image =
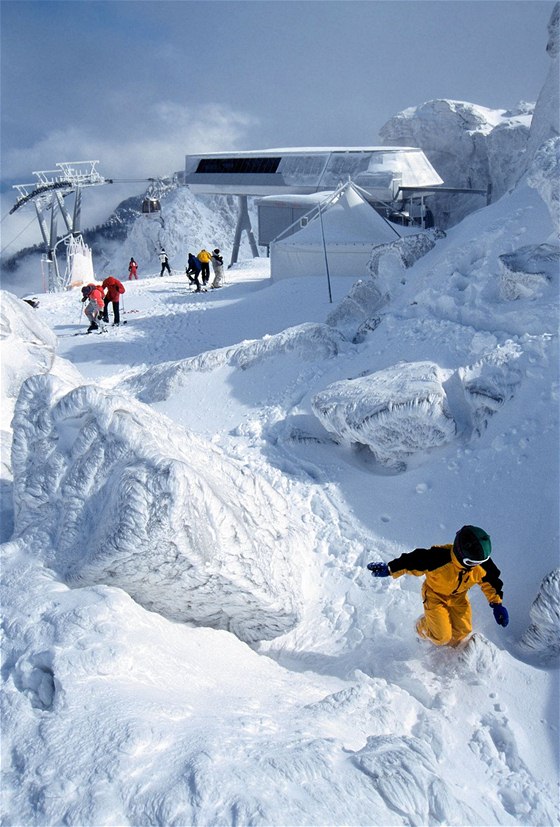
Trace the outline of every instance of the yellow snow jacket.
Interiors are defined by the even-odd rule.
[[[453,553],[453,545],[433,546],[429,549],[418,548],[409,553],[403,554],[387,564],[394,579],[407,573],[416,576],[425,576],[425,589],[429,589],[445,601],[455,595],[462,595],[475,585],[479,585],[489,603],[501,603],[503,598],[503,584],[500,578],[500,571],[491,559],[471,568],[463,568]]]
[[[204,249],[198,253],[197,257],[201,262],[206,263],[210,262],[212,258],[212,257],[211,253],[210,253]]]

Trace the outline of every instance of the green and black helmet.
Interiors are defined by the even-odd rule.
[[[491,541],[489,535],[481,528],[476,526],[468,525],[462,527],[456,534],[453,546],[454,554],[461,565],[467,567],[472,567],[481,564],[490,558],[491,552]]]

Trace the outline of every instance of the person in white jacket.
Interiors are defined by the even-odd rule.
[[[211,262],[214,276],[213,282],[211,286],[212,289],[221,287],[223,278],[223,258],[220,253],[220,250],[217,248],[213,250]]]
[[[169,263],[168,257],[163,247],[159,255],[161,264],[161,268],[160,277],[162,277],[166,269],[171,276],[171,271]]]

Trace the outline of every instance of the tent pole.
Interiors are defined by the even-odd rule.
[[[328,264],[328,258],[327,253],[324,233],[323,216],[322,206],[320,204],[319,209],[319,214],[321,226],[321,231],[324,254],[329,296],[329,302],[332,303],[332,294],[331,289],[330,274]]]

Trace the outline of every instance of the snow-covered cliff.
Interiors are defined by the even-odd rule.
[[[534,104],[521,103],[513,110],[494,110],[471,103],[452,100],[432,100],[415,107],[408,108],[392,117],[379,132],[384,144],[421,147],[448,187],[490,190],[491,200],[495,201],[516,184],[526,166],[526,152]],[[432,197],[431,204],[437,225],[441,227],[453,226],[474,210],[485,205],[485,195],[442,194]]]

